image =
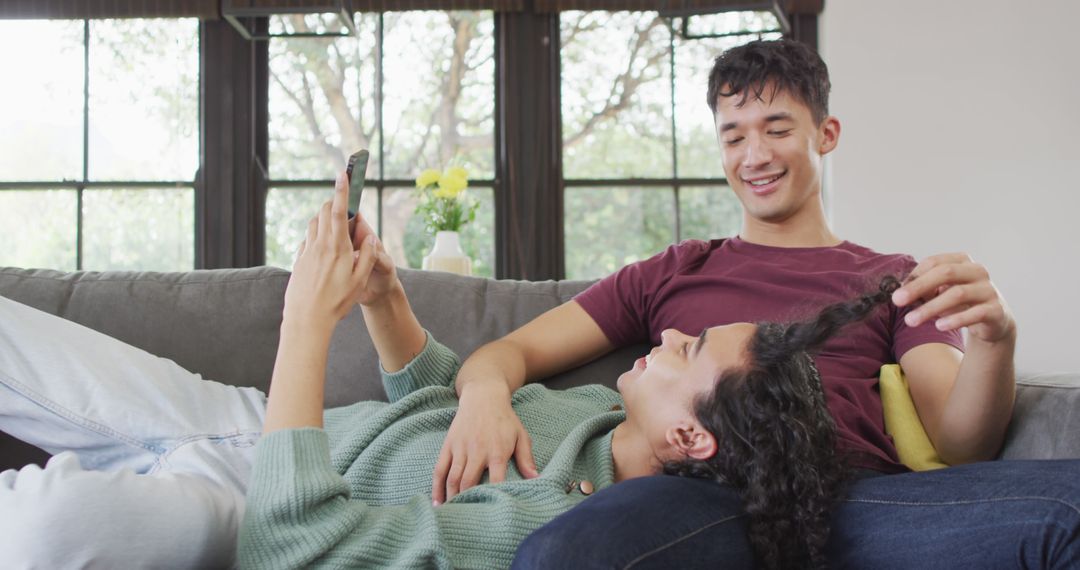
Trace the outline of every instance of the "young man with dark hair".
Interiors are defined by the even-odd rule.
[[[1074,567],[1080,563],[1080,465],[1076,462],[991,462],[926,473],[907,473],[885,429],[876,378],[882,364],[901,363],[921,420],[940,456],[954,466],[993,459],[1001,445],[1013,407],[1016,323],[984,267],[962,254],[936,255],[917,263],[910,256],[881,254],[836,237],[827,223],[821,197],[822,161],[838,144],[841,123],[828,113],[829,76],[823,60],[804,45],[787,40],[749,43],[718,56],[709,79],[708,94],[728,181],[744,209],[740,235],[722,240],[681,242],[650,259],[624,267],[565,304],[546,313],[506,337],[479,348],[463,365],[456,380],[461,412],[450,429],[434,474],[433,499],[437,505],[479,482],[485,470],[496,483],[514,468],[524,477],[537,476],[528,435],[510,407],[510,395],[522,385],[583,363],[619,347],[646,341],[657,343],[666,328],[690,331],[738,321],[789,320],[814,307],[846,299],[886,274],[910,275],[888,309],[826,345],[816,360],[838,435],[838,448],[859,476],[835,512],[828,552],[832,565],[864,568],[957,565],[987,568],[1009,559],[1032,566]],[[752,566],[755,559],[746,537],[744,510],[735,490],[677,476],[638,478],[603,491],[534,534],[517,553],[519,567],[641,567]],[[969,333],[966,345],[959,332],[965,327]]]

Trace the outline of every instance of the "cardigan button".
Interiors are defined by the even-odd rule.
[[[610,410],[611,411],[621,411],[623,410],[623,406],[619,405],[613,405]]]
[[[594,490],[594,485],[590,481],[584,480],[579,483],[579,488],[583,495],[587,496],[592,494]]]

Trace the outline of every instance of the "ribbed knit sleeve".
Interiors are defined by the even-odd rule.
[[[432,507],[429,497],[418,495],[400,505],[373,506],[351,497],[347,482],[331,467],[327,436],[322,430],[307,428],[274,432],[260,441],[248,495],[247,506],[240,532],[238,558],[241,568],[265,570],[284,568],[507,568],[517,547],[529,533],[569,508],[567,492],[556,482],[519,481],[473,488],[441,507]]]
[[[384,388],[390,402],[395,402],[414,391],[429,386],[451,386],[460,367],[460,360],[454,352],[434,339],[430,332],[425,330],[426,339],[425,348],[402,369],[393,373],[388,373],[380,366]]]

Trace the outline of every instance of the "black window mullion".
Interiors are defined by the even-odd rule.
[[[674,32],[671,26],[671,20],[668,20],[669,44],[669,83],[670,105],[671,139],[672,174],[676,182],[673,186],[674,214],[674,234],[676,242],[681,241],[681,228],[680,187],[677,181],[679,180],[676,106],[676,70]]]
[[[527,280],[560,279],[564,277],[563,196],[559,77],[559,53],[560,35],[558,15],[523,12],[509,13],[496,13],[496,48],[498,56],[496,87],[496,170],[499,190],[496,194],[496,277]]]

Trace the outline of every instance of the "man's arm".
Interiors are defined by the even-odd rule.
[[[990,281],[987,271],[964,254],[947,254],[928,258],[913,270],[911,280],[893,295],[897,306],[905,306],[921,299],[925,303],[908,313],[905,320],[910,327],[932,320],[940,330],[952,330],[967,327],[969,332],[965,354],[943,344],[932,343],[915,347],[900,357],[900,363],[908,380],[912,398],[928,436],[944,461],[956,464],[993,459],[999,450],[1011,417],[1015,393],[1015,372],[1013,360],[1017,333],[1015,322],[1001,295]]]
[[[456,380],[456,387],[459,397],[474,387],[502,384],[510,394],[528,382],[546,378],[588,362],[611,351],[614,347],[591,316],[576,302],[572,300],[542,314],[530,322],[506,336],[483,346],[472,354],[463,365]]]
[[[1003,351],[991,350],[989,354],[982,354],[975,341],[968,343],[966,356],[949,345],[935,343],[922,345],[910,350],[900,360],[910,387],[911,395],[927,434],[943,460],[951,465],[993,459],[1000,448],[1011,417],[1015,390],[1011,353],[1005,362]]]
[[[434,471],[432,495],[434,503],[438,504],[479,483],[484,471],[489,471],[489,482],[505,481],[507,464],[512,455],[523,477],[539,476],[532,456],[530,438],[511,407],[510,398],[513,392],[529,381],[545,378],[592,360],[615,348],[590,315],[576,301],[570,301],[545,313],[503,338],[484,345],[466,360],[457,376],[456,387],[460,401],[459,411],[448,433]]]

